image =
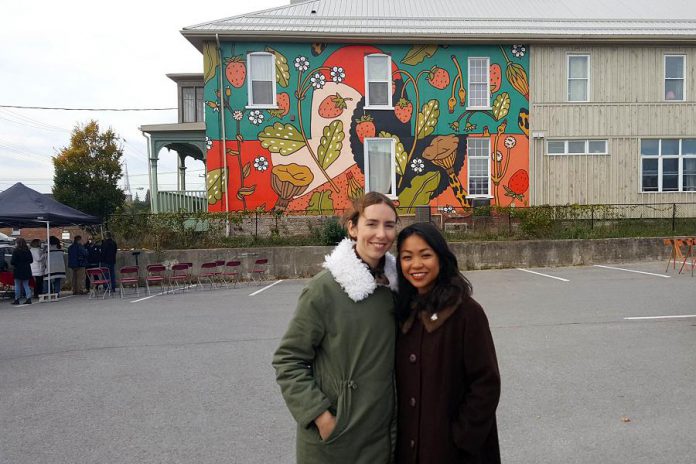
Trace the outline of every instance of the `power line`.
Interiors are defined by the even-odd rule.
[[[70,130],[48,124],[19,114],[6,109],[0,109],[0,119],[22,126],[43,130],[65,132],[69,133]]]
[[[179,109],[175,107],[163,108],[79,108],[57,107],[22,106],[20,105],[4,105],[0,104],[0,108],[32,109],[33,110],[49,110],[72,111],[112,111],[119,112],[142,111],[166,111]]]

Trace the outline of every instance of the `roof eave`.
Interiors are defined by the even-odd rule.
[[[645,34],[622,34],[608,33],[586,34],[527,34],[519,32],[514,33],[468,34],[415,34],[395,36],[337,33],[250,30],[246,31],[195,31],[183,29],[180,33],[200,51],[203,52],[203,43],[207,41],[216,41],[216,34],[221,40],[247,42],[253,41],[304,42],[321,42],[334,43],[339,42],[360,43],[364,42],[375,43],[445,43],[449,44],[466,43],[478,44],[483,43],[507,43],[520,42],[528,44],[572,43],[609,43],[616,44],[621,43],[632,44],[639,43],[662,44],[696,44],[696,34],[673,34],[667,35]]]

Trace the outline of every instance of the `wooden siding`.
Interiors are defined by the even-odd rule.
[[[543,138],[532,138],[530,145],[530,204],[563,204],[696,202],[696,192],[682,193],[641,193],[639,141],[642,137],[660,138],[669,137],[673,138],[696,137],[696,47],[593,46],[585,47],[534,46],[530,51],[530,136],[543,131]],[[590,54],[590,103],[567,103],[567,54]],[[664,54],[686,54],[686,101],[674,103],[663,101]],[[578,155],[546,156],[545,141],[551,139],[574,139],[608,139],[608,155]]]

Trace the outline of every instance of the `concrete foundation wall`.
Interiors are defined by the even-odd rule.
[[[501,268],[585,265],[604,263],[614,263],[668,259],[671,250],[664,246],[662,238],[628,238],[626,239],[481,242],[464,242],[450,243],[462,270]],[[189,262],[193,264],[194,274],[198,273],[201,263],[210,261],[239,259],[245,271],[250,270],[256,258],[269,258],[269,275],[274,278],[292,278],[309,277],[320,271],[324,256],[330,252],[332,247],[318,247],[283,247],[240,249],[184,250],[169,250],[158,253],[142,250],[137,262],[143,271],[146,265],[159,262],[167,264]],[[117,267],[136,264],[131,251],[119,251]]]

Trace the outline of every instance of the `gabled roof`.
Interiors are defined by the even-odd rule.
[[[204,40],[214,40],[217,33],[221,39],[241,41],[248,40],[285,40],[413,42],[509,42],[520,41],[528,43],[566,41],[586,42],[601,41],[645,42],[696,42],[696,3],[692,0],[498,0],[494,1],[478,0],[309,0],[303,2],[208,22],[184,28],[181,33],[200,49]]]

